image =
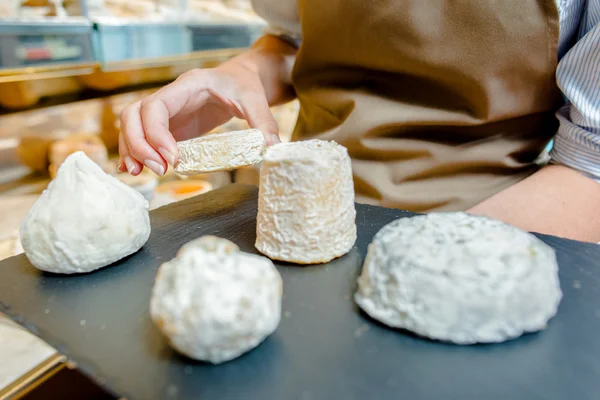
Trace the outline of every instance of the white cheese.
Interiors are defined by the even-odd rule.
[[[139,250],[147,241],[151,232],[148,207],[148,203],[141,194],[113,177],[108,175],[82,152],[77,152],[68,156],[59,169],[56,177],[32,207],[21,223],[20,231],[22,246],[29,261],[38,269],[50,272],[67,274],[89,272],[113,263]]]
[[[373,318],[391,327],[403,328],[425,337],[462,344],[500,342],[517,337],[524,333],[542,330],[556,313],[562,296],[559,283],[557,260],[553,249],[531,234],[496,220],[460,213],[432,213],[428,215],[396,220],[379,230],[369,247],[355,298],[359,306]]]
[[[174,169],[176,173],[183,175],[194,175],[218,171],[230,170],[259,163],[266,148],[266,142],[261,131],[254,129],[212,134],[185,141],[178,142],[179,160]]]
[[[260,178],[256,249],[272,259],[303,264],[323,263],[346,254],[354,245],[356,237],[354,190],[350,158],[346,148],[332,141],[309,140],[307,141],[278,144],[269,148],[264,155],[260,173]]]
[[[175,258],[161,265],[157,274],[150,305],[151,318],[168,340],[173,348],[191,358],[216,364],[231,360],[254,348],[275,331],[281,319],[282,279],[271,261],[267,258],[242,252],[230,241],[212,236],[206,236],[184,244]]]

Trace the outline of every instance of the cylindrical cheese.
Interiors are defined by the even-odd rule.
[[[258,207],[256,248],[271,259],[302,264],[310,264],[323,263],[346,254],[354,245],[356,237],[354,190],[350,158],[346,148],[332,141],[308,140],[308,141],[279,144],[269,148],[264,155],[260,175],[259,203]]]

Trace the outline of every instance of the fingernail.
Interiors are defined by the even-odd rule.
[[[137,167],[136,163],[128,156],[126,156],[125,159],[125,163],[127,170],[130,174],[133,174],[135,171]]]
[[[160,147],[158,150],[162,157],[166,160],[169,165],[174,166],[175,164],[175,158],[173,154],[163,147]]]
[[[123,161],[120,161],[120,162],[118,166],[117,171],[122,173],[127,171],[127,169]]]
[[[272,134],[271,137],[271,145],[275,145],[276,144],[281,143],[281,141],[279,135],[275,134]]]
[[[146,160],[144,163],[146,167],[147,167],[151,170],[156,174],[160,176],[164,175],[165,169],[164,171],[164,167],[160,164],[153,160]]]

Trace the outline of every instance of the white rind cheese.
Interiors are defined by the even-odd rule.
[[[64,274],[89,272],[113,263],[139,250],[147,241],[151,231],[148,207],[148,203],[140,193],[106,173],[82,152],[76,152],[67,157],[59,169],[56,177],[42,194],[21,223],[20,231],[22,246],[29,261],[40,270]]]
[[[353,246],[356,240],[354,190],[350,158],[346,148],[331,141],[309,140],[300,142],[278,144],[269,148],[264,155],[261,167],[260,177],[256,248],[271,259],[302,264],[324,263],[347,253]]]
[[[179,160],[174,169],[176,173],[183,175],[195,175],[212,172],[230,170],[259,163],[262,159],[262,155],[266,148],[266,143],[261,130],[251,129],[247,130],[211,134],[186,141],[178,142]]]
[[[184,244],[174,259],[161,265],[157,274],[150,305],[151,318],[177,351],[191,358],[216,364],[231,360],[254,348],[275,331],[281,319],[282,279],[272,262],[267,258],[242,252],[230,241],[212,236],[206,236]]]
[[[396,220],[381,229],[370,244],[355,297],[357,304],[370,316],[391,327],[403,328],[429,338],[461,344],[500,342],[517,337],[524,333],[542,330],[556,313],[562,297],[558,276],[558,267],[554,250],[533,235],[496,220],[460,213],[433,213],[428,215]]]

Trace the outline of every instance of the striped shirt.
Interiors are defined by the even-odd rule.
[[[550,154],[552,162],[565,165],[600,181],[600,0],[555,0],[559,11],[560,29],[558,56],[559,61],[556,73],[557,84],[563,94],[566,103],[557,111],[559,125]],[[300,39],[300,22],[297,11],[296,0],[252,0],[255,11],[269,22],[271,33],[283,35],[299,45]]]
[[[560,124],[554,141],[554,145],[550,154],[553,162],[559,163],[578,170],[591,177],[600,180],[600,0],[557,0],[560,18],[559,62],[556,74],[558,85],[567,101],[557,114]]]

